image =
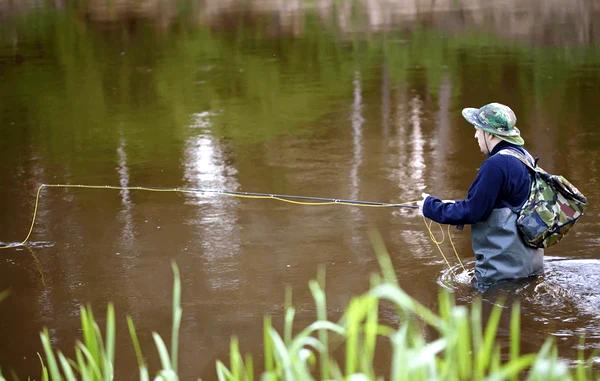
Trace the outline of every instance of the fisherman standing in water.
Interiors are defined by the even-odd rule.
[[[475,127],[475,136],[481,152],[488,157],[482,164],[464,200],[450,201],[443,201],[438,198],[424,194],[423,200],[419,202],[423,215],[439,223],[455,225],[472,224],[472,248],[476,258],[474,285],[481,292],[498,281],[529,277],[543,273],[543,249],[538,249],[525,245],[519,234],[516,223],[518,212],[529,196],[532,179],[528,169],[518,158],[500,152],[507,150],[515,150],[525,155],[534,164],[532,156],[523,148],[524,142],[516,125],[516,116],[510,108],[498,103],[491,103],[479,108],[465,108],[462,112],[463,117]]]

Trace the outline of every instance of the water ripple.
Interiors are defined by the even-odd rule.
[[[55,246],[55,242],[49,241],[29,241],[25,244],[25,246],[20,244],[22,243],[18,242],[8,243],[9,247],[15,247],[17,251],[22,251],[26,249],[37,249],[50,248]],[[0,241],[0,245],[2,244]]]
[[[589,340],[585,346],[589,348],[600,348],[600,344],[595,340],[600,338],[600,328],[597,323],[600,313],[600,260],[592,259],[574,259],[558,257],[545,257],[545,275],[539,277],[500,284],[481,294],[475,291],[471,286],[474,262],[465,263],[466,272],[458,265],[442,271],[437,281],[439,285],[452,292],[457,300],[467,303],[471,302],[477,297],[481,297],[493,304],[496,297],[502,295],[507,296],[509,300],[520,299],[522,308],[522,313],[528,316],[541,326],[546,326],[560,323],[556,330],[550,334],[557,337],[577,337],[584,336]]]

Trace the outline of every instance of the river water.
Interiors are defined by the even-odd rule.
[[[555,337],[562,357],[575,360],[582,335],[586,354],[600,347],[600,253],[598,249],[600,150],[600,4],[596,1],[574,1],[566,8],[561,1],[504,1],[493,6],[483,0],[435,2],[422,1],[249,1],[170,1],[0,2],[0,241],[9,245],[24,240],[31,222],[37,188],[41,183],[195,188],[274,193],[395,202],[417,200],[423,191],[449,199],[463,197],[483,158],[473,137],[473,128],[462,119],[460,110],[496,101],[512,106],[529,150],[539,158],[541,167],[569,178],[590,200],[585,217],[560,244],[546,251],[546,276],[503,290],[521,302],[523,350],[537,350],[548,335]],[[238,335],[244,351],[260,354],[263,316],[269,314],[281,323],[286,285],[291,287],[300,325],[314,319],[315,311],[306,283],[325,265],[330,316],[339,316],[351,296],[365,291],[377,266],[368,231],[377,230],[385,240],[402,287],[421,302],[436,309],[439,288],[450,288],[460,303],[468,304],[478,295],[468,286],[448,243],[441,244],[454,268],[454,276],[429,238],[422,220],[411,211],[343,206],[300,206],[269,200],[239,199],[210,194],[52,188],[43,190],[29,246],[0,250],[0,289],[12,292],[0,305],[0,365],[22,376],[39,374],[39,330],[48,326],[56,346],[68,351],[79,336],[79,307],[90,302],[101,322],[108,302],[114,302],[118,317],[117,376],[128,380],[137,372],[124,321],[126,313],[134,318],[151,364],[157,364],[150,333],[155,330],[168,339],[170,331],[172,260],[180,266],[183,288],[180,366],[183,379],[214,379],[214,360],[227,358],[230,336]],[[462,261],[472,269],[469,227],[451,233]],[[497,290],[481,296],[490,306],[502,292]],[[508,337],[505,321],[500,339]]]

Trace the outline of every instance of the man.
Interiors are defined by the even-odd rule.
[[[475,137],[481,150],[487,157],[481,166],[464,200],[452,201],[443,201],[438,198],[424,194],[424,198],[420,203],[423,215],[439,223],[457,225],[472,224],[472,246],[476,259],[474,285],[480,292],[499,281],[529,277],[543,273],[543,250],[526,246],[520,237],[516,225],[517,213],[528,198],[532,179],[528,169],[518,158],[502,153],[508,150],[516,150],[525,154],[534,164],[533,157],[523,148],[524,142],[516,125],[516,116],[510,108],[498,103],[491,103],[479,108],[465,108],[462,112],[463,117],[475,127]]]

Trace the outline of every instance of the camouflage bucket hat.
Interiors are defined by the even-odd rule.
[[[462,114],[465,119],[475,127],[483,130],[503,140],[516,145],[524,145],[524,139],[520,136],[520,132],[516,125],[516,117],[514,113],[509,107],[499,103],[491,103],[479,108],[466,108],[462,110]]]

